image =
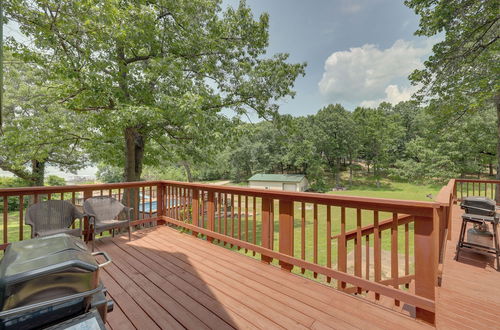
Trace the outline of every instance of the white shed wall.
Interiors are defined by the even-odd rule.
[[[249,183],[249,187],[252,188],[257,188],[275,190],[283,190],[282,182],[261,181],[260,181],[250,181]]]

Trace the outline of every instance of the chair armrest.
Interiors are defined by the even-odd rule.
[[[132,218],[132,213],[134,209],[129,207],[127,207],[125,206],[123,210],[125,211],[127,215],[127,219],[129,223],[131,222]]]
[[[89,224],[95,224],[96,215],[88,213],[83,215],[86,216],[88,218],[89,222]]]

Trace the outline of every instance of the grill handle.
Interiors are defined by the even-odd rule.
[[[59,304],[67,302],[75,299],[84,298],[94,294],[104,289],[101,283],[99,286],[94,289],[75,294],[61,297],[50,300],[19,307],[3,311],[0,311],[0,318],[2,318],[18,314],[23,313],[36,309],[53,306]]]
[[[102,251],[98,251],[96,252],[92,252],[92,256],[102,255],[106,260],[105,262],[98,265],[100,269],[101,268],[104,267],[111,263],[112,261],[112,260],[106,252]]]

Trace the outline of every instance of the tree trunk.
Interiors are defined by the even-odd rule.
[[[489,175],[490,177],[494,175],[493,170],[493,165],[491,161],[490,160],[489,167]]]
[[[29,181],[30,186],[43,186],[44,184],[45,164],[46,166],[45,162],[41,162],[36,160],[32,160],[32,176],[30,180]]]
[[[145,145],[143,136],[138,132],[137,128],[131,127],[133,128],[126,128],[124,133],[126,146],[125,147],[125,167],[124,176],[125,182],[139,181],[142,173],[142,169],[144,152],[144,145]]]
[[[500,91],[494,96],[494,101],[497,113],[497,168],[496,179],[500,181]],[[500,203],[500,184],[496,184],[496,195],[495,197],[497,204]]]
[[[182,164],[185,170],[188,181],[189,182],[193,182],[192,174],[191,171],[189,163],[185,161],[183,161]]]
[[[338,160],[334,160],[334,168],[335,182],[336,188],[339,188],[340,186],[340,171],[341,159],[336,159]]]
[[[352,164],[352,160],[350,160],[349,165],[349,181],[351,187],[353,183],[353,173]]]
[[[139,181],[141,177],[144,153],[144,144],[145,146],[144,138],[136,127],[125,128],[124,134],[125,138],[125,167],[124,176],[125,182]],[[139,190],[134,188],[125,189],[123,196],[123,203],[128,206],[134,208],[135,210],[139,210],[138,200],[139,202]]]

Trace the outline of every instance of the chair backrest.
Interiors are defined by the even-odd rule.
[[[62,200],[50,200],[31,205],[26,211],[25,220],[25,224],[32,226],[33,232],[34,233],[42,231],[60,229],[65,229],[71,226],[75,219],[84,217],[83,216],[72,203]]]
[[[125,208],[124,205],[114,198],[106,196],[90,197],[85,201],[83,205],[83,209],[85,213],[90,215],[94,215],[96,223],[106,220],[111,220],[115,219],[122,213]]]

